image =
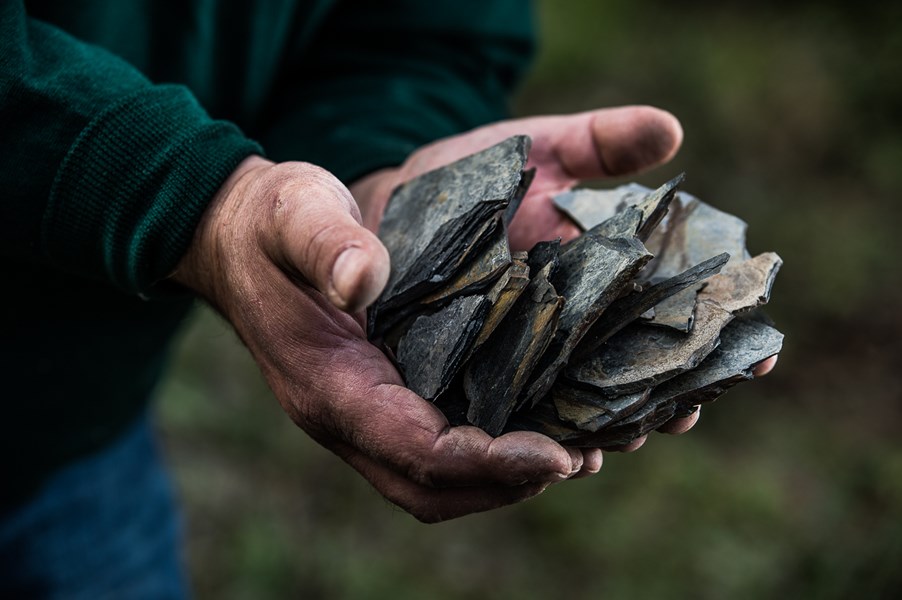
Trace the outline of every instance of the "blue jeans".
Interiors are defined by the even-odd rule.
[[[180,525],[168,476],[164,469],[148,417],[144,416],[116,441],[100,452],[72,463],[55,474],[27,504],[0,518],[0,598],[63,598],[180,599],[188,596],[180,555]]]

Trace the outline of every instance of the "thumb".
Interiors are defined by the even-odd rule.
[[[371,304],[379,295],[387,283],[390,267],[388,252],[376,236],[361,225],[360,212],[351,194],[339,180],[327,171],[306,163],[283,163],[275,167],[281,182],[275,204],[275,254],[280,255],[289,271],[296,271],[339,308],[348,312],[356,312]]]
[[[589,112],[591,132],[598,160],[606,174],[615,176],[639,172],[667,162],[676,154],[682,142],[683,131],[679,122],[671,113],[650,106],[630,106]]]
[[[530,157],[531,164],[545,163],[556,165],[565,176],[576,180],[625,175],[643,171],[668,161],[677,153],[683,138],[683,132],[678,120],[668,112],[648,106],[627,106],[595,110],[572,115],[535,117],[511,122],[533,138],[533,150]]]

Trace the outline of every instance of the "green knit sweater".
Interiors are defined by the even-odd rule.
[[[277,160],[304,160],[323,166],[348,182],[376,169],[398,164],[419,145],[504,116],[506,95],[522,71],[531,49],[529,8],[524,0],[272,0],[264,2],[248,0],[5,0],[0,5],[0,243],[3,255],[2,369],[5,391],[0,404],[0,508],[22,501],[54,469],[109,442],[141,412],[164,364],[167,342],[190,307],[191,297],[156,294],[157,284],[171,272],[186,249],[207,202],[238,163],[252,152]]]

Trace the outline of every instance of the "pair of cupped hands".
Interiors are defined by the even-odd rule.
[[[545,116],[498,122],[421,147],[400,166],[375,172],[347,187],[327,171],[305,162],[273,163],[255,155],[244,160],[219,191],[205,213],[191,246],[172,277],[205,299],[224,315],[250,350],[280,404],[298,426],[357,470],[386,498],[423,522],[435,522],[518,502],[541,493],[548,485],[598,472],[603,462],[600,449],[568,448],[538,433],[519,431],[493,438],[475,426],[452,427],[436,407],[407,389],[393,364],[366,337],[364,308],[378,297],[389,276],[389,254],[375,235],[392,189],[404,181],[521,133],[533,138],[528,167],[536,167],[536,176],[509,230],[513,249],[527,249],[539,240],[575,238],[580,231],[551,204],[552,197],[585,179],[596,179],[639,172],[671,160],[682,142],[682,129],[672,114],[649,107],[623,107],[563,116]],[[699,415],[694,416],[673,420],[660,429],[670,434],[688,431]],[[759,376],[773,367],[776,356],[756,367]],[[643,437],[621,450],[635,450],[645,441]]]

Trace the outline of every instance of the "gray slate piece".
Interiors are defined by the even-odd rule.
[[[654,307],[663,300],[718,273],[730,257],[723,253],[699,264],[676,276],[619,299],[608,308],[583,338],[573,355],[573,361],[578,361],[596,351],[602,344],[628,324],[642,317],[649,311],[653,311],[646,320],[654,319]]]
[[[742,262],[727,264],[721,273],[714,276],[707,280],[704,288],[698,295],[699,301],[711,300],[717,303],[723,308],[735,314],[745,312],[766,304],[769,300],[775,278],[782,264],[782,260],[776,253],[768,252]]]
[[[481,346],[497,328],[513,307],[529,283],[529,268],[526,262],[525,253],[514,253],[523,255],[514,257],[511,265],[486,294],[486,296],[492,304],[479,335],[475,343],[476,348]]]
[[[673,403],[656,404],[648,401],[640,410],[623,420],[606,429],[582,438],[575,439],[572,443],[587,447],[593,447],[608,448],[626,445],[641,436],[649,433],[662,426],[675,417],[675,407]]]
[[[539,363],[523,395],[522,405],[533,406],[549,392],[555,380],[568,361],[572,352],[584,335],[604,310],[619,296],[621,291],[635,276],[651,257],[641,242],[633,238],[612,239],[594,236],[590,231],[564,247],[558,271],[552,279],[555,289],[566,299],[558,324],[558,331]]]
[[[654,388],[649,396],[648,390],[634,394],[610,399],[611,406],[628,406],[632,411],[626,416],[611,420],[601,413],[595,422],[589,402],[602,406],[605,401],[592,394],[582,395],[580,390],[565,391],[564,403],[573,398],[572,412],[560,411],[560,396],[556,397],[557,414],[563,422],[557,421],[546,410],[520,418],[517,422],[523,428],[541,432],[560,442],[573,446],[610,448],[624,445],[660,427],[673,418],[684,417],[694,413],[697,404],[713,401],[735,384],[752,379],[752,366],[781,351],[783,335],[768,325],[753,320],[735,319],[723,329],[719,346],[697,367]],[[637,399],[647,398],[634,409]],[[601,425],[593,432],[586,427]],[[556,389],[567,389],[559,384]]]
[[[492,284],[511,265],[512,259],[506,233],[502,227],[498,227],[493,241],[480,252],[469,265],[465,265],[449,283],[423,298],[420,302],[425,305],[445,303],[451,299],[483,290]]]
[[[444,391],[469,355],[491,305],[490,301],[483,296],[466,296],[458,299],[434,314],[417,318],[399,343],[397,353],[397,360],[408,387],[423,398],[433,400]]]
[[[610,190],[578,189],[565,192],[554,197],[553,201],[557,207],[570,217],[584,232],[615,216],[622,207],[625,198],[629,197],[630,192],[622,187]]]
[[[560,261],[561,247],[561,238],[547,241],[541,241],[535,244],[528,252],[527,264],[531,273],[537,273],[543,269],[546,265],[551,264],[551,268],[549,272],[549,278],[554,276],[557,270]]]
[[[558,418],[582,431],[595,432],[631,415],[640,409],[649,399],[651,390],[647,389],[633,394],[610,398],[600,396],[590,391],[571,387],[559,381],[555,385],[551,393],[551,402],[554,407]]]
[[[622,186],[613,190],[573,190],[557,196],[553,199],[554,203],[577,223],[584,231],[594,230],[596,235],[613,238],[624,237],[636,237],[644,242],[665,216],[679,186],[684,179],[685,175],[681,174],[655,190],[650,190],[634,185]]]
[[[507,316],[488,339],[474,354],[464,373],[463,384],[469,403],[468,420],[494,436],[501,432],[516,404],[517,399],[536,363],[554,336],[564,301],[547,278],[553,267],[553,260],[535,275]]]
[[[642,274],[642,281],[658,281],[671,277],[711,257],[724,252],[730,255],[730,264],[741,262],[750,257],[745,247],[747,224],[735,216],[720,211],[690,195],[679,192],[670,206],[670,211],[660,226],[649,238],[648,247],[656,256]],[[649,323],[688,332],[692,327],[697,293],[700,286],[688,288],[663,301],[655,307],[655,316]]]
[[[695,367],[716,347],[721,329],[733,318],[732,314],[713,303],[699,303],[696,325],[689,334],[639,323],[630,324],[608,340],[598,351],[582,362],[571,364],[564,373],[573,386],[589,388],[604,396],[613,397],[636,392],[656,385],[670,378]]]
[[[522,176],[515,192],[503,214],[502,219],[506,231],[509,226],[527,193],[536,175],[536,168],[531,168],[523,171]]]
[[[638,408],[628,416],[609,425],[600,427],[596,432],[585,431],[558,419],[556,415],[545,402],[527,415],[516,415],[512,420],[510,430],[522,429],[539,432],[567,446],[580,447],[595,447],[607,449],[623,446],[663,425],[675,416],[675,404],[671,402],[657,404],[647,401],[641,402],[643,397],[648,398],[648,393],[639,393],[629,397],[625,402],[640,400]]]
[[[755,308],[767,301],[777,271],[782,263],[775,253],[766,253],[734,265],[727,265],[722,272],[709,278],[703,291],[699,293],[695,328],[688,334],[665,328],[656,328],[640,323],[631,324],[612,337],[594,353],[582,361],[569,365],[565,375],[575,386],[592,388],[602,395],[613,396],[630,393],[659,384],[668,379],[697,366],[717,345],[720,332],[732,319],[734,315]]]
[[[715,255],[725,252],[731,256],[730,263],[739,263],[749,258],[746,248],[747,223],[737,217],[719,210],[684,192],[678,192],[659,228],[648,238],[647,245],[656,256],[643,274],[644,280],[669,278]]]
[[[457,274],[457,270],[494,239],[496,230],[503,227],[503,211],[523,192],[521,182],[530,142],[527,136],[514,136],[490,148],[418,177],[398,187],[393,194],[380,227],[379,236],[392,258],[392,269],[385,290],[371,310],[371,321],[384,331],[398,319],[388,318],[386,314],[442,286]]]
[[[676,402],[678,415],[691,414],[697,404],[712,401],[737,383],[752,379],[752,367],[771,356],[779,353],[782,348],[783,335],[773,327],[753,320],[735,319],[722,330],[719,345],[699,366],[660,385],[652,390],[652,401],[657,403],[666,402]]]
[[[699,283],[688,287],[663,300],[655,309],[654,316],[646,320],[647,324],[674,329],[684,333],[690,332],[694,326],[695,320],[695,312],[698,292],[703,285]]]
[[[685,180],[685,173],[680,174],[646,196],[633,207],[642,212],[642,221],[635,235],[644,242],[648,240],[652,232],[657,228],[668,212],[670,206],[675,197],[678,187]]]

